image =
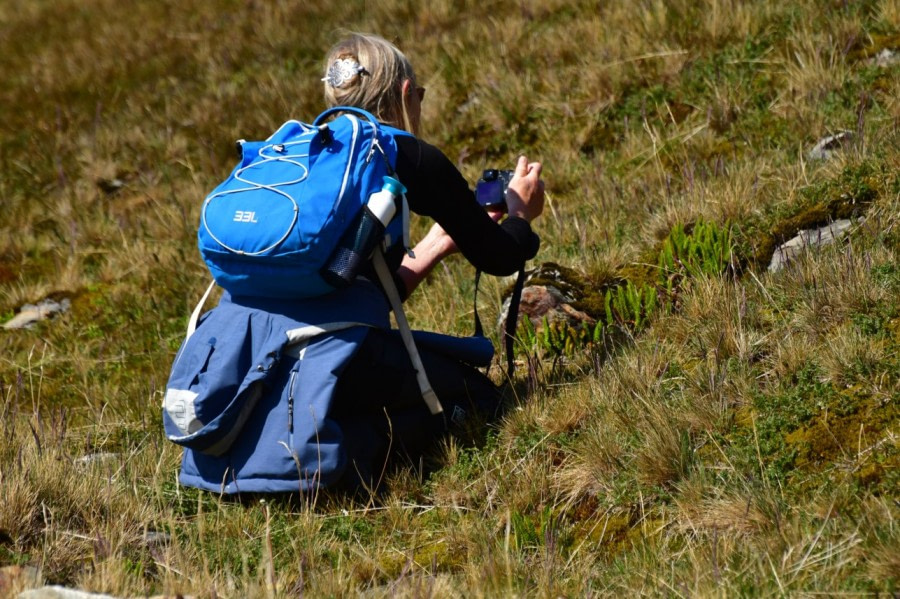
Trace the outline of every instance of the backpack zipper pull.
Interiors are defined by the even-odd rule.
[[[329,145],[333,140],[332,132],[326,123],[317,127],[318,132],[321,138],[324,145]]]
[[[369,150],[366,157],[365,162],[368,164],[371,160],[376,150],[380,151],[384,156],[384,152],[380,146],[377,138],[373,139]]]
[[[292,370],[289,384],[288,407],[288,430],[289,434],[293,434],[294,401],[294,385],[296,374],[296,370]]]

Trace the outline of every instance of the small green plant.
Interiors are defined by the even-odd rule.
[[[607,290],[604,300],[606,326],[617,325],[632,332],[637,332],[645,326],[650,316],[656,311],[659,306],[657,291],[654,287],[647,284],[635,284],[629,281],[623,285]]]
[[[523,319],[519,341],[527,348],[540,348],[552,355],[561,355],[572,356],[583,348],[602,342],[606,331],[613,327],[633,333],[637,332],[645,326],[649,318],[659,307],[658,293],[655,287],[645,284],[637,284],[627,281],[625,284],[609,289],[604,294],[604,314],[593,324],[586,322],[575,324],[565,321],[549,321],[545,315],[540,327],[536,327],[529,318]]]
[[[579,325],[574,325],[565,321],[559,321],[549,322],[545,315],[538,329],[527,317],[523,321],[519,338],[525,348],[540,348],[553,355],[573,355],[582,348],[601,341],[603,337],[604,321],[598,321],[592,325],[586,322]]]
[[[653,286],[646,284],[637,284],[627,281],[626,283],[607,290],[604,295],[604,315],[593,324],[587,323],[573,324],[566,321],[549,321],[545,315],[538,329],[529,319],[524,319],[520,339],[525,347],[541,348],[553,355],[573,355],[580,349],[603,340],[605,331],[611,327],[615,327],[633,334],[644,328],[650,317],[660,307],[657,289]]]
[[[707,276],[717,276],[722,274],[731,262],[732,248],[732,238],[730,226],[720,227],[714,223],[700,220],[691,227],[690,231],[682,224],[677,224],[663,242],[658,259],[661,285],[670,295],[683,277]]]

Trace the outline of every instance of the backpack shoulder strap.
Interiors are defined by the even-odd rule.
[[[443,412],[442,406],[428,379],[414,340],[407,320],[404,313],[398,291],[385,261],[382,249],[378,246],[373,255],[373,263],[377,274],[394,312],[401,338],[410,356],[423,398],[431,413],[435,415]]]
[[[192,336],[195,331],[202,309],[209,297],[215,285],[215,280],[211,281],[211,282],[190,316],[186,333],[185,341]]]

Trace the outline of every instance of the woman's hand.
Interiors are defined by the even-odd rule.
[[[506,206],[500,206],[499,208],[495,207],[487,207],[486,211],[488,215],[495,223],[499,223],[506,214]]]
[[[544,183],[540,178],[542,167],[540,162],[529,163],[526,156],[519,156],[514,175],[508,186],[506,201],[509,215],[526,219],[530,222],[539,216],[543,210],[544,198]]]
[[[414,258],[405,255],[397,274],[404,284],[407,297],[439,262],[448,256],[460,251],[451,237],[439,224],[435,223],[424,237],[413,249]],[[507,208],[510,215],[523,217],[530,221],[538,216],[542,211],[544,198],[544,184],[539,179],[541,163],[528,163],[526,157],[521,157],[517,165],[516,174],[511,181],[507,195]],[[504,211],[491,208],[486,211],[488,215],[494,222],[498,222],[504,217]]]

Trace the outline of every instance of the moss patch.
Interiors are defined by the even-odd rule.
[[[852,61],[861,61],[871,59],[885,49],[892,50],[900,49],[900,34],[895,33],[886,35],[872,35],[871,38],[861,38],[859,42],[847,53],[847,58]]]
[[[794,466],[805,471],[817,471],[840,460],[854,460],[877,439],[881,438],[887,429],[900,418],[896,403],[867,396],[855,386],[840,393],[804,425],[786,435],[785,444],[795,455]]]
[[[900,408],[887,394],[873,394],[870,387],[858,385],[839,391],[831,384],[822,380],[822,375],[814,364],[808,364],[778,388],[755,397],[752,403],[734,412],[733,430],[724,438],[731,459],[742,463],[747,472],[762,471],[765,477],[780,484],[789,483],[797,491],[833,482],[835,468],[853,474],[862,485],[886,489],[892,471],[887,465],[896,461],[897,447],[890,440],[890,432],[900,417]],[[883,381],[882,387],[890,389],[897,382],[889,378]]]
[[[595,518],[590,518],[577,522],[574,528],[573,540],[576,545],[586,541],[592,544],[608,558],[612,558],[621,553],[629,550],[641,542],[651,538],[664,528],[665,520],[648,514],[642,516],[641,511],[636,505],[629,508],[605,513]]]
[[[434,572],[451,572],[458,571],[467,563],[467,553],[463,548],[452,547],[446,539],[440,539],[426,542],[405,552],[397,551],[386,552],[378,562],[378,568],[385,580],[392,580],[403,575],[403,572],[411,569],[424,569]]]
[[[750,223],[746,228],[742,243],[745,247],[741,261],[744,265],[760,269],[766,268],[778,246],[796,235],[802,230],[822,227],[838,219],[859,218],[880,198],[885,196],[896,183],[897,176],[884,164],[866,163],[848,166],[836,177],[806,188],[801,193],[801,201],[786,214],[774,215],[768,226]]]

